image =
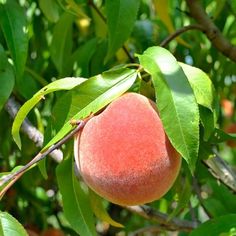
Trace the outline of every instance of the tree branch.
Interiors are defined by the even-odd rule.
[[[218,28],[211,19],[206,13],[201,4],[201,1],[197,0],[186,0],[188,6],[190,11],[190,15],[203,27],[204,27],[204,31],[206,35],[211,42],[214,46],[217,49],[223,54],[227,57],[231,59],[232,61],[236,62],[236,46],[232,45],[223,35]]]
[[[21,127],[21,131],[28,136],[28,138],[34,142],[37,147],[42,148],[43,146],[43,134],[38,130],[34,127],[28,119],[25,119]],[[17,113],[20,108],[20,105],[15,101],[14,97],[9,98],[9,99],[5,105],[5,110],[8,112],[12,119],[14,119]],[[61,150],[57,149],[50,153],[50,155],[56,162],[60,162],[63,158],[63,154]]]
[[[0,178],[0,187],[6,184],[7,184],[0,192],[0,198],[4,195],[7,190],[11,187],[13,183],[17,180],[28,170],[40,161],[44,159],[47,155],[51,153],[65,143],[72,137],[81,129],[83,128],[89,118],[83,121],[79,121],[78,126],[63,138],[59,141],[47,149],[45,152],[41,153],[40,152],[29,162],[24,166],[17,171],[13,173],[11,173]]]
[[[212,175],[219,180],[231,190],[236,193],[236,174],[230,166],[220,157],[219,157],[216,153],[214,158],[210,158],[206,160],[203,160],[203,162],[209,169]]]
[[[124,208],[131,212],[139,215],[146,219],[155,221],[156,222],[162,226],[167,230],[172,231],[177,231],[175,230],[189,232],[198,226],[198,223],[196,222],[178,219],[179,218],[173,218],[169,220],[169,216],[163,213],[156,211],[150,207],[146,205],[138,206],[124,206]]]
[[[184,27],[177,30],[173,33],[169,35],[166,39],[163,40],[160,44],[161,47],[165,47],[168,43],[183,33],[188,31],[191,30],[199,30],[203,32],[205,31],[204,27],[198,24],[191,24],[193,25],[184,26]]]

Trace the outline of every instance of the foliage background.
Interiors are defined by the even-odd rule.
[[[236,81],[235,72],[236,53],[233,46],[236,42],[236,29],[235,25],[236,5],[235,1],[221,0],[188,1],[142,0],[106,0],[37,0],[0,0],[0,110],[0,167],[1,175],[29,162],[40,150],[33,140],[37,140],[24,127],[21,136],[22,147],[20,151],[12,138],[11,130],[13,122],[11,112],[17,103],[22,105],[43,87],[56,80],[67,77],[77,77],[90,79],[81,89],[83,97],[82,102],[78,104],[77,90],[72,92],[60,91],[46,95],[38,94],[39,104],[32,109],[28,116],[28,122],[44,135],[44,145],[39,142],[41,147],[46,145],[68,119],[68,114],[76,114],[71,108],[76,103],[78,113],[79,108],[88,102],[89,96],[98,94],[99,90],[104,89],[95,76],[114,67],[123,67],[135,68],[139,62],[135,54],[142,54],[148,47],[161,45],[166,47],[179,61],[201,69],[209,76],[215,89],[214,120],[202,112],[203,126],[200,127],[200,150],[194,176],[190,174],[187,164],[183,162],[181,173],[173,188],[160,200],[152,203],[145,208],[123,208],[104,201],[90,194],[91,201],[99,205],[98,210],[93,210],[97,216],[94,222],[91,214],[84,222],[79,222],[79,213],[71,220],[70,209],[89,211],[90,203],[82,182],[77,181],[72,172],[69,186],[74,189],[64,188],[64,174],[73,171],[69,161],[59,164],[49,157],[38,166],[28,172],[10,188],[0,202],[1,212],[0,232],[4,235],[11,235],[4,231],[4,222],[14,228],[21,227],[5,211],[15,217],[27,229],[41,235],[49,228],[58,228],[67,235],[77,235],[84,226],[85,236],[94,234],[93,224],[101,235],[143,235],[143,231],[148,235],[189,235],[189,229],[184,229],[185,219],[194,227],[213,218],[217,222],[202,229],[205,235],[215,235],[219,232],[234,236],[236,225],[229,222],[235,222],[236,203],[232,188],[227,187],[217,173],[213,176],[208,170],[206,162],[200,161],[212,155],[212,148],[223,161],[235,171],[235,149],[225,142],[218,143],[215,139],[204,139],[204,131],[213,132],[214,128],[225,130],[227,126],[235,122]],[[146,76],[139,86],[139,92],[155,100],[155,92],[151,84],[150,77]],[[71,140],[62,148],[65,159],[71,161],[73,145]],[[81,204],[76,206],[69,204],[69,212],[63,212],[62,202],[74,202],[79,195]],[[209,16],[210,21],[205,24],[195,16],[202,10]],[[222,40],[217,41],[221,36],[232,46],[228,50],[224,50]],[[218,132],[223,141],[234,138]],[[110,77],[119,81],[119,77],[111,71]],[[176,39],[175,34],[180,29],[184,30]],[[103,98],[101,107],[110,102]],[[81,194],[70,195],[75,189]],[[224,98],[228,100],[228,106],[223,105]],[[107,216],[104,209],[108,212],[115,222]],[[76,85],[68,84],[68,91]],[[199,235],[198,231],[193,231],[191,235]],[[60,84],[51,89],[59,90]],[[114,226],[121,226],[117,222],[124,225],[124,229]],[[216,33],[214,26],[212,22],[218,27]],[[135,84],[131,89],[136,92]],[[170,36],[170,43],[165,41]],[[108,80],[105,73],[104,82]],[[190,25],[189,30],[183,28]],[[117,89],[114,96],[118,94]]]

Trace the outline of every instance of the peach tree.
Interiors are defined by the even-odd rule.
[[[236,13],[236,4],[232,1],[162,0],[0,0],[0,208],[0,236],[51,235],[55,234],[91,236],[96,235],[223,235],[232,236],[236,234],[236,156],[235,147],[236,137],[232,128],[235,124],[236,79],[235,75],[236,49],[235,43],[236,37],[234,24]]]

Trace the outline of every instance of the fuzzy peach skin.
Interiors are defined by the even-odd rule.
[[[179,172],[181,164],[181,157],[174,149],[170,143],[164,131],[161,121],[157,112],[154,108],[155,104],[142,95],[135,93],[126,93],[114,101],[100,114],[90,119],[84,127],[76,144],[78,151],[77,162],[82,176],[86,184],[98,194],[111,202],[121,205],[134,205],[147,203],[161,198],[172,186]]]

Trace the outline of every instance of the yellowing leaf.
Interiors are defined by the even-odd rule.
[[[164,23],[170,34],[176,31],[173,25],[171,18],[170,19],[168,4],[168,0],[153,0],[155,10],[163,23]],[[179,43],[187,47],[190,47],[190,45],[182,39],[179,37],[177,37],[176,40]]]
[[[90,19],[84,12],[81,5],[77,4],[74,0],[68,0],[66,1],[68,5],[67,8],[72,10],[77,16],[79,18],[90,20]]]
[[[125,227],[121,224],[113,220],[109,215],[104,207],[102,203],[102,201],[101,197],[96,194],[96,193],[91,190],[89,192],[90,201],[92,209],[97,218],[108,223],[113,226],[122,228]]]

